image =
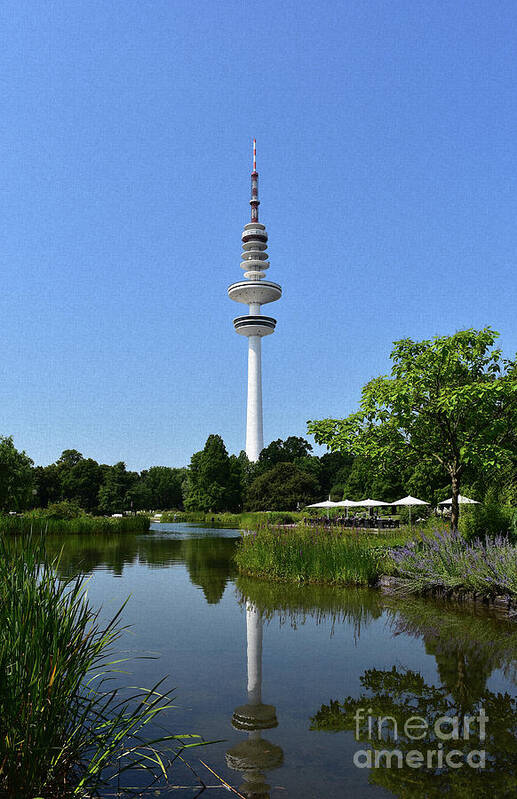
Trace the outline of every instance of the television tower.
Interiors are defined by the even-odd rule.
[[[265,272],[269,267],[267,248],[268,237],[265,226],[259,222],[258,173],[256,167],[256,142],[254,138],[253,143],[253,170],[251,174],[251,221],[245,225],[242,235],[243,249],[240,266],[244,271],[244,280],[230,285],[227,292],[231,300],[248,305],[248,314],[235,318],[233,323],[236,332],[248,338],[248,380],[246,442],[246,453],[250,461],[257,461],[263,446],[262,378],[261,373],[261,338],[273,333],[276,325],[276,319],[261,314],[261,306],[279,299],[282,293],[281,285],[264,280]]]

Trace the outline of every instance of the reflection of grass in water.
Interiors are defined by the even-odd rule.
[[[480,671],[502,669],[508,678],[517,681],[517,626],[513,620],[498,619],[484,609],[462,605],[456,606],[450,602],[430,599],[408,599],[383,595],[377,590],[352,587],[338,587],[315,585],[299,585],[260,580],[241,575],[235,580],[240,603],[251,602],[267,620],[276,616],[283,623],[290,623],[294,628],[309,618],[319,623],[330,621],[334,624],[352,622],[357,636],[363,627],[386,612],[388,622],[395,636],[401,634],[425,640],[428,652],[436,657],[445,656],[460,650],[468,657],[475,658]]]
[[[239,603],[251,603],[267,620],[278,618],[281,624],[288,623],[294,628],[304,623],[309,618],[318,624],[330,621],[333,629],[335,625],[348,622],[353,624],[356,636],[360,636],[361,628],[380,616],[382,612],[382,597],[379,592],[361,588],[348,588],[317,585],[295,585],[258,580],[240,575],[236,581]]]

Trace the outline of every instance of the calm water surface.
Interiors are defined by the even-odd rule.
[[[107,619],[130,596],[123,618],[132,627],[120,642],[125,656],[154,656],[130,662],[130,674],[120,676],[125,684],[150,687],[166,674],[175,690],[175,707],[162,722],[171,733],[200,733],[207,739],[224,741],[191,751],[190,762],[209,787],[219,783],[199,762],[201,758],[245,797],[353,797],[359,799],[390,797],[517,797],[516,754],[517,622],[499,621],[485,614],[429,601],[386,598],[375,591],[286,586],[239,578],[231,560],[239,535],[237,530],[201,529],[187,524],[155,525],[149,536],[72,537],[54,542],[56,548],[64,545],[61,569],[68,574],[91,573],[88,596]],[[470,740],[442,744],[465,752],[484,748],[487,752],[486,769],[444,767],[431,773],[421,768],[387,766],[382,759],[378,768],[357,768],[352,759],[359,750],[398,749],[403,752],[436,750],[438,741],[428,732],[421,741],[407,739],[402,724],[414,714],[432,723],[441,716],[457,717],[462,731],[465,715],[476,716],[482,706],[489,717],[484,745],[476,739],[477,722],[472,723]],[[396,742],[394,721],[383,726],[384,741],[374,733],[370,740],[356,741],[354,714],[359,707],[376,717],[390,715],[398,724]],[[200,789],[194,774],[180,765],[172,770],[172,781],[186,788],[164,788],[147,795],[195,797]],[[209,797],[229,796],[227,789],[211,787],[202,794]]]

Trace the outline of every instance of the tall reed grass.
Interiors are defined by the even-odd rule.
[[[114,657],[114,646],[124,629],[120,622],[120,611],[107,626],[101,627],[97,614],[86,601],[83,579],[59,580],[56,575],[56,563],[47,559],[42,541],[27,537],[0,538],[0,795],[9,799],[84,797],[97,796],[99,789],[129,769],[146,769],[150,781],[165,773],[165,760],[157,747],[176,738],[170,734],[155,740],[145,738],[149,723],[170,706],[171,694],[159,684],[150,690],[135,689],[130,696],[122,697],[113,681],[119,660]]]
[[[119,518],[103,517],[96,517],[84,515],[71,519],[55,519],[34,515],[18,516],[0,515],[0,534],[59,534],[111,534],[128,533],[141,534],[147,532],[150,526],[150,517],[143,515],[136,515]]]
[[[346,530],[319,528],[306,528],[279,530],[266,528],[246,534],[234,557],[240,572],[247,575],[279,580],[350,585],[370,585],[376,582],[383,570],[388,546],[406,540],[404,535],[398,532],[373,535]]]

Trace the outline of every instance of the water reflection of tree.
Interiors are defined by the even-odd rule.
[[[499,619],[482,607],[467,608],[445,602],[433,602],[421,599],[414,599],[410,602],[388,598],[384,601],[391,618],[391,626],[395,635],[402,634],[424,640],[427,652],[435,657],[442,684],[453,686],[457,700],[468,701],[470,691],[474,697],[482,691],[489,676],[496,669],[501,669],[508,678],[517,682],[515,666],[517,661],[517,626],[513,620]],[[472,684],[471,689],[466,681]]]
[[[469,797],[512,797],[517,795],[517,702],[508,694],[496,694],[486,689],[486,682],[494,669],[510,670],[517,653],[517,631],[511,622],[499,621],[426,601],[413,601],[409,604],[394,600],[388,603],[394,634],[402,633],[423,639],[428,653],[436,658],[440,686],[427,685],[420,673],[400,670],[367,670],[361,678],[363,691],[359,698],[349,697],[343,701],[331,700],[329,705],[323,705],[311,720],[311,730],[356,731],[355,713],[360,707],[375,718],[392,716],[398,723],[398,738],[396,742],[379,739],[375,735],[369,740],[367,726],[362,726],[358,746],[374,750],[397,749],[404,753],[412,750],[425,751],[436,748],[439,741],[432,731],[433,722],[442,716],[459,717],[461,730],[466,715],[477,716],[481,707],[488,717],[485,742],[479,739],[479,724],[471,724],[472,733],[469,740],[443,741],[444,752],[456,749],[466,753],[478,749],[487,751],[486,769],[473,769],[466,765],[459,769],[411,768],[405,764],[400,769],[394,764],[387,769],[385,759],[381,759],[380,767],[371,769],[370,780],[404,799],[438,798],[444,795],[465,799]],[[421,742],[404,735],[404,722],[413,715],[425,718],[432,729]]]
[[[89,574],[101,567],[118,576],[122,575],[125,567],[138,562],[152,568],[167,568],[174,564],[185,564],[193,584],[201,588],[209,604],[217,604],[221,599],[228,581],[234,577],[236,572],[232,557],[236,540],[228,538],[202,537],[187,539],[153,536],[110,536],[87,536],[48,537],[46,544],[49,553],[59,558],[58,572],[63,576],[72,577],[81,574]]]
[[[125,567],[135,562],[138,554],[138,538],[130,533],[123,536],[95,534],[95,536],[75,535],[68,535],[64,538],[57,536],[50,536],[46,538],[46,549],[51,556],[59,558],[58,572],[61,576],[74,577],[80,574],[89,574],[99,568],[105,568],[117,576],[121,576]]]
[[[227,538],[193,538],[182,541],[182,555],[188,570],[191,581],[202,589],[208,603],[217,604],[222,598],[228,580],[235,576],[236,572],[232,557],[235,545],[234,540]]]

